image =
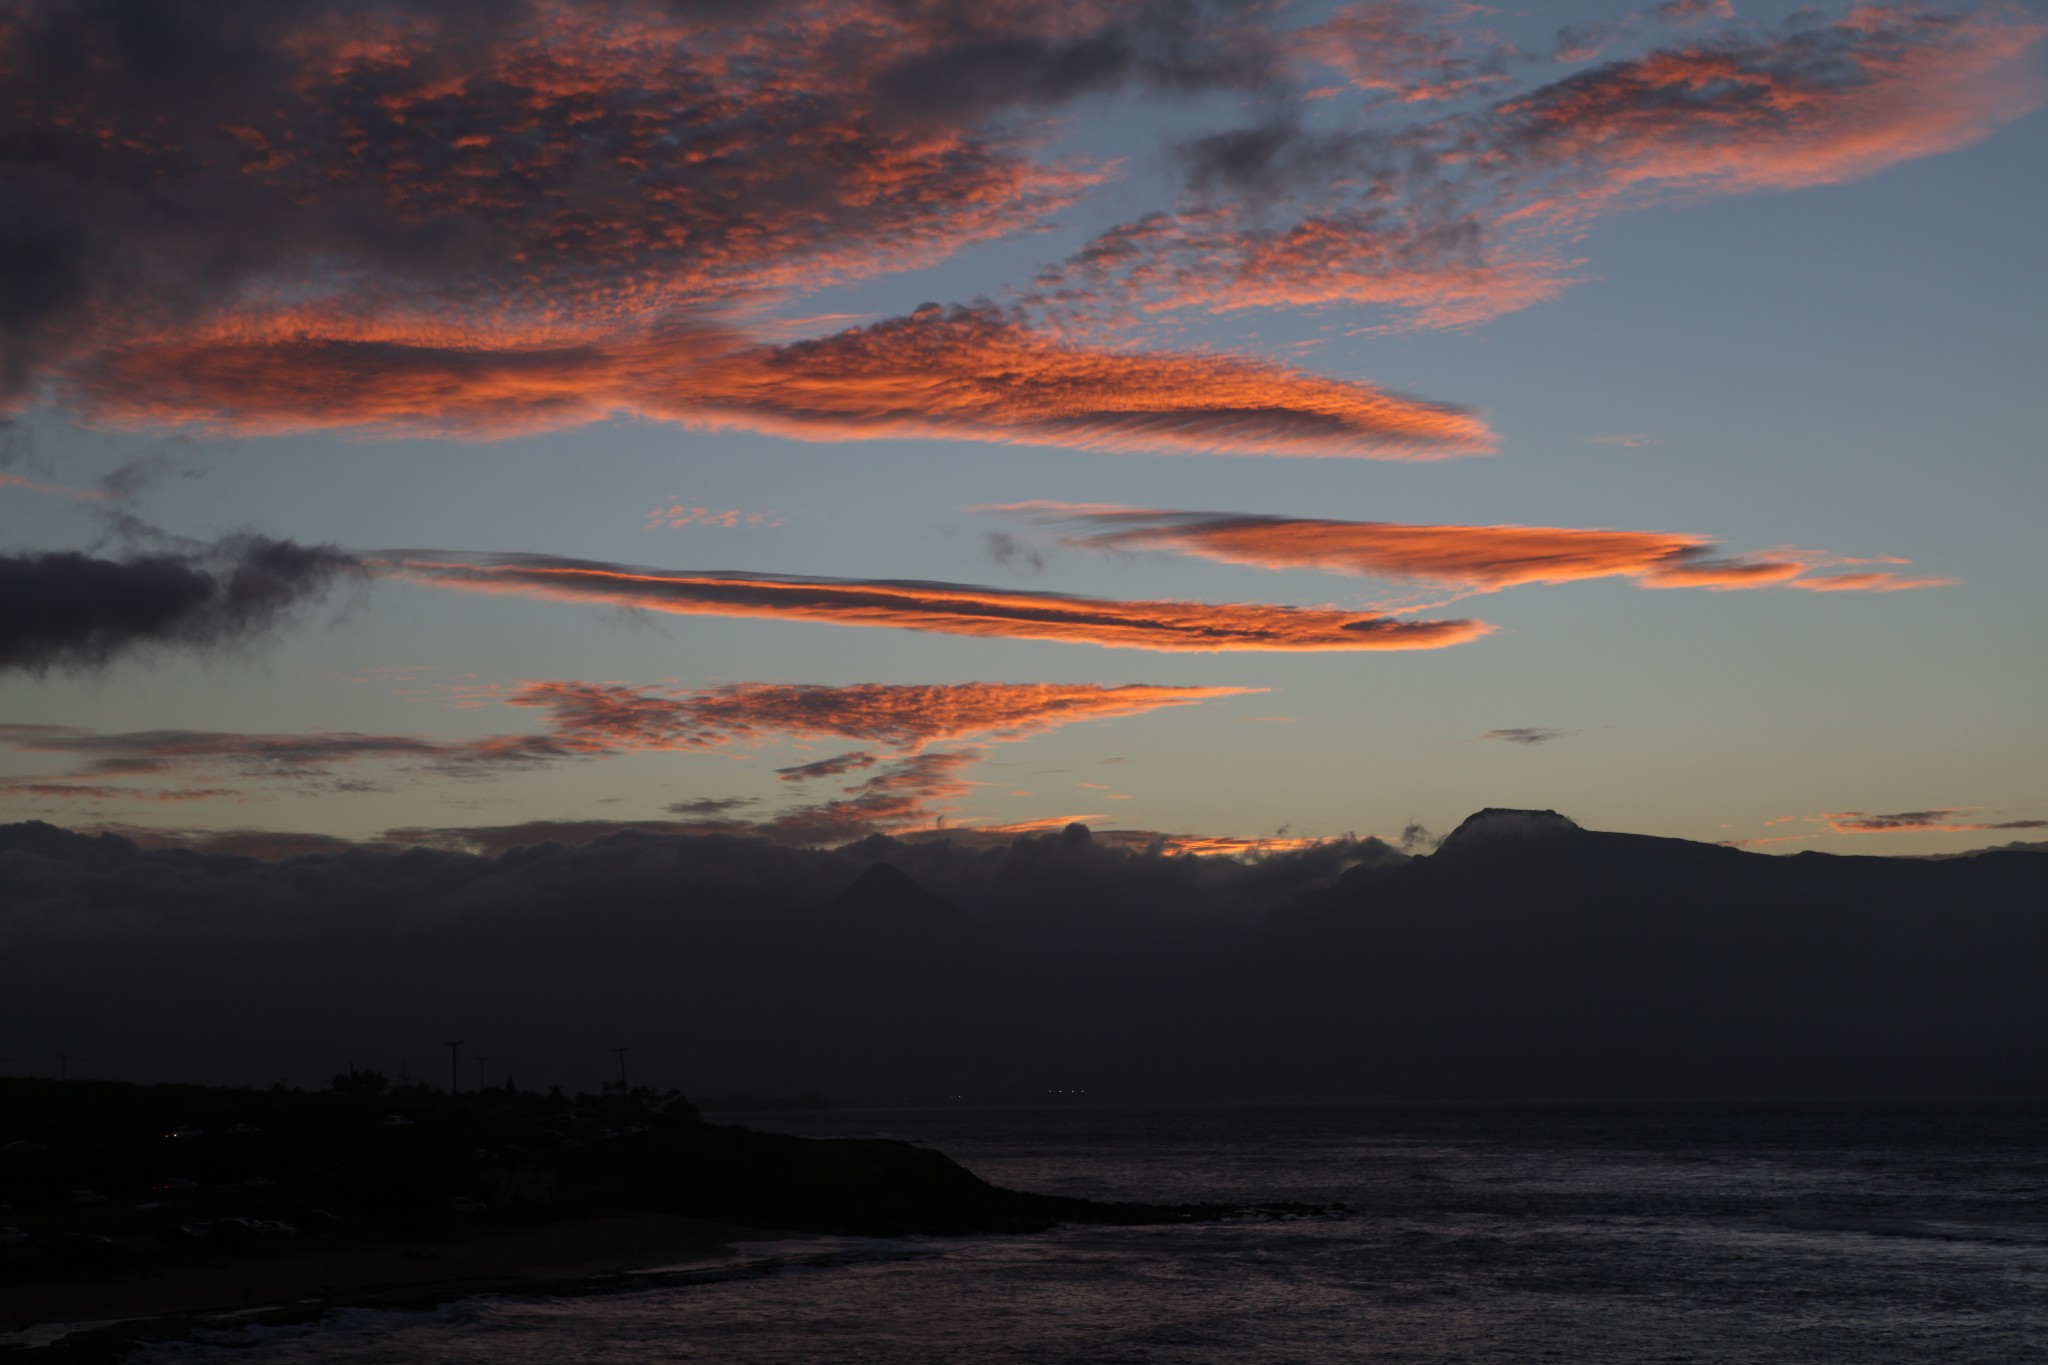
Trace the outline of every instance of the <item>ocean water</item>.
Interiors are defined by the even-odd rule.
[[[1348,1214],[1145,1228],[1067,1228],[1036,1236],[818,1240],[742,1248],[766,1274],[573,1299],[479,1297],[426,1313],[352,1311],[303,1327],[258,1329],[137,1357],[161,1362],[231,1357],[250,1364],[373,1362],[876,1362],[1545,1362],[1946,1362],[2048,1362],[2048,1105],[1974,1105],[1106,1108],[856,1111],[750,1117],[751,1124],[815,1136],[897,1136],[930,1143],[997,1184],[1056,1193],[1165,1200],[1344,1202]]]

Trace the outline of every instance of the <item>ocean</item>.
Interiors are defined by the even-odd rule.
[[[1034,1236],[881,1239],[831,1238],[741,1248],[765,1274],[575,1298],[482,1297],[421,1313],[351,1310],[307,1326],[261,1328],[136,1356],[142,1362],[231,1358],[247,1364],[665,1362],[1282,1362],[1631,1362],[1929,1362],[2048,1362],[2048,1104],[1973,1104],[1105,1107],[867,1110],[744,1116],[748,1125],[813,1136],[895,1136],[931,1144],[998,1185],[1099,1198],[1345,1204],[1328,1215],[1140,1228],[1065,1228]]]

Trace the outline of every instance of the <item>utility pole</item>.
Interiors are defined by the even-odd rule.
[[[459,1092],[459,1076],[458,1063],[459,1049],[464,1040],[450,1040],[445,1043],[451,1049],[451,1096]]]
[[[477,1089],[480,1093],[486,1087],[485,1076],[485,1065],[489,1058],[484,1055],[478,1055],[475,1059],[478,1073]]]
[[[626,1063],[625,1057],[630,1048],[621,1046],[611,1049],[619,1057],[619,1088],[622,1095],[628,1092],[627,1080]]]

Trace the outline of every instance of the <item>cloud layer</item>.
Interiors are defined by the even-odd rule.
[[[301,735],[176,730],[100,733],[62,725],[0,724],[0,743],[20,752],[68,755],[80,761],[82,776],[128,776],[197,770],[232,770],[247,776],[313,776],[362,760],[419,760],[452,771],[607,753],[702,750],[795,738],[846,737],[907,751],[972,735],[994,742],[1016,741],[1067,723],[1120,718],[1258,692],[1244,687],[1003,683],[807,685],[743,683],[693,691],[652,690],[615,683],[558,681],[528,683],[500,698],[505,705],[545,711],[548,723],[543,733],[451,740],[332,731]]]
[[[1190,139],[1180,150],[1192,198],[1120,223],[1037,280],[1038,299],[1053,312],[1113,324],[1135,306],[1153,311],[1348,306],[1371,309],[1392,325],[1462,327],[1555,298],[1585,273],[1577,235],[1591,217],[1662,200],[1802,187],[1857,179],[1901,162],[1962,147],[2041,105],[2045,83],[2027,57],[2048,27],[2015,6],[1944,10],[1916,4],[1870,4],[1830,21],[1807,11],[1776,31],[1727,27],[1406,125],[1376,119],[1332,126],[1285,110],[1251,125]],[[1401,4],[1365,3],[1315,31],[1308,49],[1366,86],[1428,97],[1496,90],[1526,54],[1481,44],[1442,80],[1411,84],[1423,53],[1450,61],[1455,28],[1439,15],[1432,25]],[[1600,51],[1585,35],[1561,40],[1555,59],[1584,62]],[[1682,24],[1709,14],[1665,12]],[[1391,73],[1370,61],[1392,55]]]
[[[1089,181],[1090,171],[1041,163],[1002,113],[1029,93],[985,100],[950,121],[888,116],[876,88],[910,63],[945,60],[976,37],[1024,27],[1014,15],[975,25],[965,5],[778,5],[772,18],[744,20],[724,7],[615,1],[486,6],[460,0],[320,1],[283,7],[233,0],[208,6],[18,5],[0,26],[0,92],[22,121],[8,161],[10,243],[5,324],[13,369],[92,349],[121,328],[181,327],[190,316],[354,329],[390,341],[414,333],[514,340],[903,268],[1035,222]],[[1031,27],[1103,28],[1113,21],[1102,9],[1066,4]]]
[[[1045,159],[1037,146],[1050,105],[1135,88],[1167,93],[1277,89],[1288,59],[1250,10],[1195,0],[982,5],[947,0],[775,6],[772,18],[640,0],[488,7],[448,0],[325,1],[282,8],[236,1],[209,7],[22,6],[0,23],[0,106],[13,108],[23,132],[0,150],[0,194],[11,208],[0,303],[5,390],[45,385],[65,404],[117,424],[189,423],[240,433],[345,427],[490,437],[587,422],[615,413],[820,438],[915,435],[1227,453],[1444,455],[1491,449],[1490,433],[1467,413],[1246,358],[1081,350],[986,309],[927,310],[813,342],[757,346],[718,320],[837,282],[928,265],[970,244],[1035,226],[1100,179],[1101,168]]]
[[[1491,626],[1473,620],[1405,620],[1375,612],[1238,603],[1115,600],[999,589],[952,583],[668,571],[535,555],[453,557],[430,552],[387,552],[376,560],[378,572],[436,586],[651,610],[677,614],[778,618],[984,637],[1046,640],[1165,651],[1333,651],[1434,649],[1465,643],[1491,631]]]
[[[1554,584],[1618,576],[1650,588],[1698,587],[1721,590],[1779,586],[1818,591],[1892,591],[1949,585],[1953,581],[1874,570],[1822,574],[1814,571],[1849,564],[1904,564],[1899,559],[1857,560],[1790,549],[1730,557],[1706,537],[1677,533],[1519,526],[1422,525],[1034,502],[975,509],[1075,529],[1064,543],[1094,550],[1163,550],[1265,569],[1300,569],[1420,583],[1467,593],[1486,593],[1526,584]]]
[[[669,812],[692,818],[655,823],[674,832],[750,833],[794,843],[837,843],[880,830],[931,826],[952,809],[940,803],[971,790],[966,772],[986,757],[984,748],[930,749],[929,745],[974,737],[984,743],[1017,742],[1062,724],[1115,719],[1257,692],[1242,687],[974,683],[935,685],[866,684],[842,686],[743,683],[693,691],[644,689],[612,682],[533,682],[500,697],[504,705],[544,712],[548,723],[538,732],[459,739],[333,731],[295,735],[183,730],[97,732],[69,726],[0,723],[0,750],[67,759],[72,766],[63,774],[0,780],[0,794],[29,802],[112,804],[247,799],[250,785],[284,785],[329,796],[376,789],[392,776],[472,781],[574,760],[640,753],[704,751],[828,737],[861,741],[879,747],[777,770],[781,778],[801,782],[852,777],[841,795],[744,818],[736,814],[754,801],[741,798],[680,803]],[[238,785],[134,785],[138,781],[232,783]]]
[[[134,6],[30,0],[0,17],[0,101],[14,129],[0,145],[0,394],[43,394],[107,421],[273,431],[331,427],[486,436],[587,422],[614,413],[829,439],[890,434],[1231,453],[1445,455],[1490,450],[1492,435],[1470,413],[1248,358],[1149,350],[1136,336],[1163,313],[1347,304],[1419,325],[1464,325],[1554,297],[1585,273],[1570,236],[1591,215],[1662,198],[1827,184],[1965,145],[2040,103],[2042,82],[2026,61],[2044,26],[2017,9],[1871,5],[1773,30],[1695,26],[1718,8],[1680,4],[1564,40],[1543,60],[1588,61],[1624,31],[1663,31],[1665,45],[1529,85],[1534,56],[1488,33],[1481,13],[1366,0],[1301,26],[1283,9],[1210,0],[856,0],[751,10],[653,1],[330,0]],[[1187,138],[1170,152],[1186,194],[1122,222],[1011,294],[1021,309],[922,309],[835,336],[764,344],[747,326],[807,290],[930,265],[975,244],[1037,229],[1117,171],[1046,150],[1076,102],[1117,95],[1250,97],[1259,121]],[[1064,329],[1113,324],[1116,350],[1081,347]],[[1342,93],[1345,117],[1306,116]]]

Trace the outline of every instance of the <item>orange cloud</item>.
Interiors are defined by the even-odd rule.
[[[1515,50],[1488,31],[1471,29],[1468,21],[1487,11],[1476,5],[1432,6],[1409,0],[1357,0],[1343,5],[1321,23],[1288,32],[1289,44],[1306,58],[1340,70],[1352,85],[1365,90],[1390,94],[1406,104],[1456,98],[1483,86],[1509,80],[1506,63]]]
[[[1239,356],[1089,349],[1054,341],[991,309],[927,307],[903,317],[813,340],[736,352],[706,366],[696,402],[714,424],[740,424],[816,439],[887,435],[948,435],[1107,450],[1424,459],[1491,451],[1494,437],[1482,421],[1463,409],[1385,393],[1365,384],[1321,378],[1272,362]]]
[[[1556,297],[1585,274],[1569,236],[1588,215],[1649,198],[1825,184],[1966,144],[2040,104],[2042,81],[2025,60],[2045,25],[2002,5],[1956,13],[1884,4],[1773,33],[1722,32],[1409,126],[1283,118],[1178,144],[1190,195],[1106,232],[1019,296],[1036,326],[992,308],[930,309],[814,340],[766,344],[768,309],[817,288],[933,264],[971,245],[1041,227],[1110,172],[1052,157],[1045,109],[1122,90],[1319,95],[1309,68],[1339,72],[1375,112],[1477,93],[1507,80],[1516,51],[1481,27],[1484,9],[1370,0],[1287,30],[1272,7],[1190,5],[1178,0],[864,0],[774,7],[772,15],[644,0],[547,0],[501,9],[401,1],[368,9],[309,0],[245,21],[190,5],[146,32],[135,20],[67,21],[64,6],[25,6],[0,17],[0,102],[37,154],[21,166],[9,261],[35,288],[0,323],[0,402],[39,392],[114,424],[198,423],[236,433],[331,429],[489,437],[583,424],[614,414],[821,439],[924,436],[1146,451],[1426,458],[1491,451],[1494,435],[1471,413],[1245,356],[1132,349],[1132,322],[1159,311],[1365,305],[1411,325],[1462,326]],[[1679,0],[1658,9],[1673,21],[1718,14],[1720,0]],[[1076,334],[1112,323],[1121,348],[1081,346]],[[145,44],[154,54],[147,81],[130,69]]]
[[[381,573],[435,586],[645,609],[677,614],[777,618],[994,638],[1036,639],[1168,651],[1329,651],[1435,649],[1463,643],[1490,632],[1491,626],[1474,620],[1409,621],[1376,612],[1250,604],[1112,600],[944,583],[662,571],[533,555],[456,558],[394,553],[379,562]]]
[[[889,91],[891,75],[920,60],[943,67],[979,39],[1078,37],[1116,22],[1114,7],[1072,3],[983,18],[980,35],[963,31],[950,4],[779,5],[773,18],[631,0],[544,0],[495,12],[402,1],[369,9],[313,1],[246,18],[198,8],[152,18],[80,22],[59,7],[30,6],[0,18],[0,104],[34,142],[33,183],[14,246],[47,283],[13,321],[9,362],[53,369],[164,326],[332,317],[372,326],[379,341],[406,341],[408,331],[543,344],[592,325],[613,329],[672,310],[752,301],[938,260],[966,245],[1034,225],[1098,178],[1098,171],[1036,157],[1026,121],[1007,116],[1020,97],[987,99],[948,118],[924,118]],[[153,52],[147,80],[130,69],[143,43]]]
[[[1012,741],[1077,721],[1111,719],[1264,691],[1255,688],[1134,685],[965,683],[959,684],[862,684],[839,686],[744,683],[697,691],[653,693],[624,685],[586,682],[533,683],[506,699],[507,704],[548,710],[551,733],[572,746],[628,750],[706,748],[733,742],[762,742],[775,737],[840,737],[905,749],[976,735],[999,741]],[[816,777],[829,764],[871,765],[872,755],[853,754],[801,766]]]
[[[1955,579],[1909,578],[1883,570],[1804,577],[1810,570],[1856,562],[1829,555],[1783,549],[1764,556],[1721,557],[1713,541],[1678,533],[1521,526],[1419,525],[1132,508],[1040,501],[975,509],[1083,529],[1065,543],[1091,549],[1164,550],[1268,570],[1299,569],[1432,584],[1466,593],[1492,592],[1524,584],[1552,584],[1621,576],[1651,588],[1701,587],[1722,590],[1784,585],[1816,591],[1892,591],[1950,585]]]
[[[933,819],[944,809],[932,803],[967,791],[965,770],[986,755],[978,748],[933,752],[925,745],[973,736],[988,742],[1015,742],[1063,724],[1113,719],[1261,691],[1249,688],[1084,684],[802,685],[745,683],[695,691],[650,691],[609,682],[536,682],[501,698],[504,704],[546,712],[549,724],[542,733],[447,740],[341,732],[286,735],[200,731],[93,732],[67,726],[0,724],[0,749],[70,758],[75,774],[0,781],[0,795],[34,800],[181,801],[242,798],[239,789],[128,787],[74,779],[228,773],[257,781],[285,781],[336,794],[369,789],[365,782],[336,776],[338,769],[380,764],[444,778],[482,778],[572,759],[635,753],[694,750],[825,736],[858,739],[896,751],[888,760],[864,750],[777,771],[786,780],[814,780],[868,771],[842,798],[793,808],[762,820],[699,822],[690,829],[749,830],[792,841],[821,842]],[[688,802],[671,810],[718,817],[744,801]]]
[[[238,436],[355,428],[385,435],[490,439],[586,425],[616,414],[674,417],[642,409],[648,384],[685,373],[738,341],[727,334],[685,327],[626,337],[597,334],[567,344],[467,335],[458,329],[444,339],[239,328],[210,333],[154,338],[111,349],[68,377],[69,402],[105,424],[130,427],[191,424]]]
[[[1414,327],[1464,327],[1560,297],[1579,277],[1580,261],[1532,250],[1504,252],[1489,245],[1481,218],[1470,214],[1437,223],[1395,210],[1318,203],[1283,227],[1246,224],[1239,208],[1194,208],[1154,213],[1108,230],[1056,268],[1040,273],[1032,300],[1072,325],[1121,330],[1134,305],[1148,313],[1192,309],[1214,314],[1257,308],[1302,308],[1341,303],[1386,308]]]
[[[366,427],[392,432],[487,437],[585,424],[618,413],[698,427],[750,429],[810,440],[947,437],[1120,451],[1424,459],[1490,452],[1494,437],[1482,420],[1460,408],[1381,392],[1368,384],[1327,379],[1273,362],[1238,356],[1095,349],[1065,344],[991,308],[928,309],[825,337],[777,345],[749,345],[716,330],[679,328],[567,345],[463,345],[297,335],[225,336],[139,344],[111,352],[73,382],[76,401],[110,423],[130,425],[193,423],[240,433]]]
[[[1861,591],[1887,592],[1956,585],[1960,580],[1949,578],[1910,578],[1880,570],[1802,578],[1787,582],[1785,586],[1816,592]]]
[[[1862,5],[1832,24],[1794,28],[1776,39],[1734,34],[1595,68],[1496,106],[1466,146],[1477,167],[1499,173],[1513,186],[1531,184],[1530,175],[1553,177],[1518,214],[1568,219],[1624,196],[1646,192],[1735,192],[1808,186],[1860,178],[1906,160],[1960,148],[2041,105],[2044,82],[2024,59],[2048,27],[2016,10],[1993,6],[1972,12],[1941,11],[1912,4]]]
[[[336,428],[486,438],[583,424],[615,414],[822,439],[922,435],[1135,450],[1424,458],[1491,450],[1493,435],[1471,414],[1252,358],[1077,348],[986,309],[931,310],[809,341],[764,346],[741,339],[730,320],[807,289],[933,263],[966,245],[1035,226],[1102,178],[1098,170],[1041,157],[1025,109],[1124,86],[1263,89],[1283,72],[1285,44],[1254,17],[1159,0],[1000,5],[884,0],[778,7],[771,20],[635,0],[537,0],[485,22],[427,4],[347,14],[316,1],[232,28],[200,8],[149,39],[165,50],[156,82],[186,80],[208,97],[165,101],[126,79],[122,25],[67,26],[37,12],[0,20],[0,107],[13,107],[38,138],[36,209],[19,227],[20,268],[52,285],[8,335],[6,390],[43,389],[115,425],[197,424],[241,434]],[[236,82],[219,83],[206,54],[234,60]]]
[[[1601,64],[1481,108],[1399,128],[1363,121],[1338,130],[1288,118],[1190,140],[1179,148],[1195,196],[1171,210],[1150,212],[1110,229],[1037,281],[1036,302],[1077,325],[1126,325],[1131,311],[1368,305],[1403,326],[1462,327],[1555,298],[1585,276],[1573,236],[1592,215],[1663,198],[1793,188],[1855,179],[1914,158],[1955,150],[2040,106],[2045,83],[2027,57],[2048,27],[2018,8],[1996,4],[1961,13],[1904,5],[1860,5],[1833,23],[1801,23],[1774,34],[1727,31],[1630,59]],[[1452,29],[1392,0],[1375,0],[1295,35],[1306,56],[1346,68],[1358,85],[1420,99],[1464,95],[1505,75],[1505,51],[1459,55]],[[1671,21],[1712,16],[1713,4],[1659,7]],[[1575,62],[1598,55],[1597,42],[1563,46],[1556,59]]]

